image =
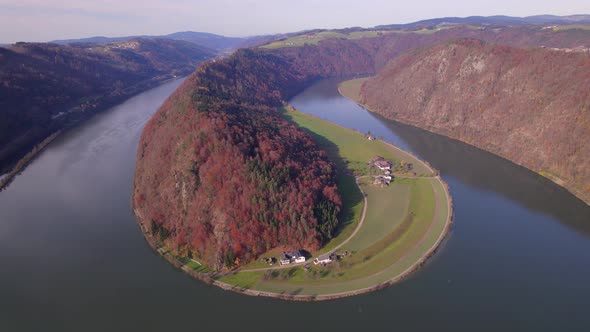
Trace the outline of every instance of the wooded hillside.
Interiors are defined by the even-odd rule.
[[[551,178],[587,200],[590,196],[590,129],[590,54],[585,52],[570,52],[540,48],[530,49],[520,49],[486,43],[476,40],[458,40],[405,54],[390,63],[361,87],[362,102],[367,104],[369,108],[389,118],[437,132],[463,141],[499,155]]]

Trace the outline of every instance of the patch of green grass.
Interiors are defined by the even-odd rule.
[[[350,130],[301,112],[296,111],[282,112],[287,119],[308,130],[318,144],[329,154],[333,156],[338,156],[337,165],[341,170],[344,167],[349,169],[358,175],[364,175],[369,174],[369,168],[367,164],[374,156],[378,155],[397,163],[403,160],[413,163],[414,167],[414,171],[418,174],[424,174],[432,177],[432,173],[419,161],[409,154],[401,150],[396,149],[378,140],[372,141],[367,140],[363,134]],[[338,165],[338,162],[345,164]]]
[[[263,275],[263,272],[239,272],[237,273],[231,273],[221,277],[217,278],[217,280],[225,283],[244,288],[251,289],[256,285]]]
[[[346,272],[344,279],[348,280],[373,274],[383,270],[404,256],[412,252],[427,231],[433,221],[434,207],[434,192],[433,192],[430,179],[402,179],[409,185],[411,192],[410,202],[408,212],[390,233],[384,233],[382,237],[374,241],[372,245],[378,244],[382,250],[377,253],[371,251],[364,253],[368,257],[362,257],[363,264],[356,265]],[[411,227],[396,235],[396,228],[402,226],[408,215],[412,215]],[[378,243],[383,237],[390,234],[394,234],[388,244]],[[363,251],[359,251],[356,255],[363,255]],[[354,254],[350,260],[355,259]]]
[[[443,188],[439,181],[432,179],[403,179],[412,185],[412,203],[410,208],[413,212],[410,226],[405,225],[408,219],[387,236],[363,251],[358,252],[325,270],[323,277],[312,280],[294,277],[287,282],[278,280],[266,281],[260,283],[257,288],[268,291],[275,291],[280,290],[288,292],[297,289],[302,294],[321,294],[341,292],[371,286],[387,280],[401,273],[422,257],[436,241],[443,230],[446,222],[447,211]],[[434,206],[429,209],[422,205],[434,204],[434,202],[438,203],[438,215],[434,214]],[[369,256],[367,260],[362,255],[364,254]]]
[[[347,39],[354,39],[369,38],[373,38],[390,33],[390,31],[385,31],[375,30],[373,31],[358,31],[352,32],[347,35]]]
[[[324,294],[348,291],[372,286],[400,274],[422,257],[436,241],[444,228],[448,212],[444,188],[437,178],[412,177],[408,178],[395,178],[391,186],[383,188],[372,185],[372,178],[361,178],[359,182],[367,196],[368,208],[363,226],[351,241],[345,244],[339,251],[347,250],[353,254],[326,267],[312,265],[309,270],[298,267],[251,272],[239,272],[221,277],[218,280],[240,287],[286,294]],[[369,141],[361,134],[300,112],[287,108],[283,112],[284,117],[307,130],[336,164],[338,185],[344,204],[342,222],[337,236],[315,255],[329,251],[348,239],[358,225],[363,205],[363,197],[351,172],[365,175],[369,171],[366,162],[377,154],[394,161],[409,160],[419,167],[421,163],[408,154],[379,141]],[[263,263],[255,262],[242,269],[268,267]],[[273,256],[275,253],[266,253],[264,257]]]
[[[557,32],[558,31],[563,31],[575,29],[584,30],[590,30],[590,25],[578,24],[573,24],[575,25],[570,25],[554,26],[552,29]]]
[[[280,254],[284,251],[282,250],[284,249],[276,248],[275,249],[268,251],[262,255],[256,260],[240,268],[243,270],[254,269],[263,268],[274,267],[279,266],[278,259],[280,258]],[[272,266],[265,262],[260,261],[260,258],[271,258],[269,257],[273,257],[278,260]]]
[[[391,32],[389,31],[379,31],[375,30],[373,31],[360,31],[352,32],[347,34],[334,31],[330,31],[314,32],[293,36],[284,40],[276,41],[261,47],[265,48],[274,49],[274,48],[293,47],[299,47],[305,45],[317,45],[320,41],[333,38],[350,39],[374,38]]]
[[[356,228],[360,219],[364,203],[362,194],[356,184],[354,176],[339,171],[337,175],[337,183],[339,193],[342,199],[343,205],[340,217],[340,223],[335,232],[333,239],[328,242],[318,253],[319,254],[331,251],[345,240],[349,238]]]
[[[204,273],[212,272],[212,270],[208,268],[208,267],[193,260],[187,257],[174,256],[187,267],[197,272]]]
[[[361,101],[360,91],[363,83],[371,78],[369,77],[354,79],[342,82],[339,85],[339,92],[345,97],[352,100],[357,103],[363,105]]]
[[[370,78],[366,77],[365,78],[361,78],[350,80],[343,82],[339,85],[339,90],[341,94],[348,98],[360,103],[360,91],[363,83]]]
[[[367,195],[368,201],[368,208],[365,222],[363,226],[353,239],[344,246],[346,250],[354,251],[358,251],[368,247],[377,242],[382,238],[393,231],[393,229],[401,223],[407,214],[409,205],[411,188],[407,183],[402,183],[398,180],[394,180],[389,187],[379,187],[372,184],[363,185],[363,189]]]
[[[317,44],[322,40],[333,38],[346,38],[347,35],[341,33],[329,31],[322,31],[324,32],[312,33],[308,33],[291,37],[286,39],[287,40],[278,41],[262,46],[264,48],[270,48],[295,47],[302,46],[306,44],[313,45]]]
[[[414,31],[412,32],[419,34],[432,34],[436,32],[438,30],[434,29],[430,29],[422,28],[422,29]]]

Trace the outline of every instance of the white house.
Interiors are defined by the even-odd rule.
[[[314,259],[314,261],[313,261],[315,265],[322,264],[326,264],[331,262],[332,260],[330,256],[331,255],[325,254],[323,255],[321,255]]]
[[[301,250],[296,250],[298,251],[286,253],[282,253],[279,261],[281,265],[285,265],[293,263],[302,263],[306,261],[306,257],[305,256]]]
[[[280,265],[286,265],[291,263],[290,257],[286,254],[288,253],[282,253],[279,261]]]
[[[385,160],[378,160],[373,164],[381,170],[390,170],[391,168],[391,163]]]

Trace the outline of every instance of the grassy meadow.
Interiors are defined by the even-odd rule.
[[[314,295],[347,292],[370,287],[403,274],[423,258],[437,241],[445,229],[448,214],[447,199],[443,185],[426,166],[412,156],[380,141],[369,141],[361,134],[289,108],[282,111],[285,118],[308,130],[318,144],[325,149],[338,168],[338,184],[344,207],[342,223],[336,237],[313,256],[330,251],[347,240],[358,226],[363,206],[363,196],[355,182],[355,175],[360,176],[359,183],[367,200],[367,210],[364,222],[356,234],[336,252],[349,252],[346,257],[325,267],[312,265],[308,271],[299,266],[279,268],[263,271],[239,272],[220,277],[219,281],[249,289],[286,294]],[[373,186],[367,162],[376,154],[397,162],[403,160],[414,163],[423,176],[395,178],[389,187]],[[258,262],[245,266],[242,270],[269,267],[263,263]]]
[[[348,39],[374,38],[387,33],[391,31],[359,31],[348,33],[343,33],[332,31],[323,31],[321,32],[315,32],[298,35],[282,40],[273,42],[261,47],[272,49],[286,47],[297,47],[305,45],[317,45],[320,41],[333,38]]]

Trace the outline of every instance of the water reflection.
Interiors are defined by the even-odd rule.
[[[590,238],[590,207],[563,188],[539,175],[502,158],[450,138],[386,119],[376,114],[368,112],[359,106],[342,97],[337,90],[337,79],[320,81],[291,100],[292,104],[308,113],[337,123],[343,126],[363,132],[369,131],[385,140],[411,151],[437,168],[443,176],[451,176],[458,179],[464,184],[480,190],[492,192],[510,199],[515,203],[532,210],[551,216],[561,223]]]
[[[590,237],[590,207],[563,188],[549,180],[527,169],[502,158],[458,141],[443,136],[385,119],[378,115],[370,114],[376,119],[393,131],[406,142],[410,149],[441,171],[442,176],[449,175],[457,178],[464,183],[481,190],[492,191],[508,198],[525,207],[551,216],[560,222]]]

